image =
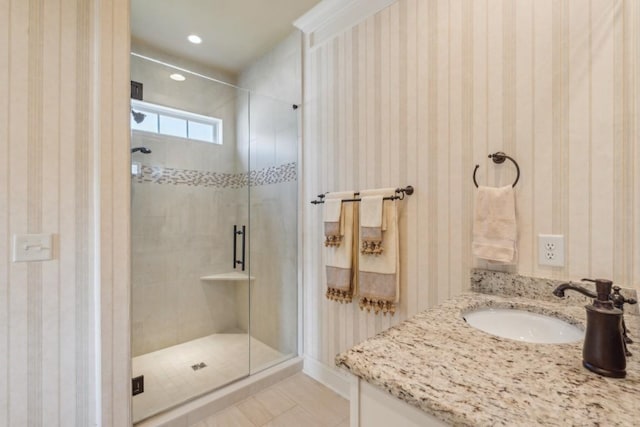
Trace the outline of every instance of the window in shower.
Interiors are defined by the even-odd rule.
[[[131,129],[135,131],[140,131],[204,142],[219,144],[223,144],[223,123],[221,119],[202,115],[141,101],[131,100],[132,113],[131,118]]]

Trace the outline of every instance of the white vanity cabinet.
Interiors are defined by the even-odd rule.
[[[435,417],[411,405],[353,375],[350,375],[350,427],[444,427],[449,425]]]

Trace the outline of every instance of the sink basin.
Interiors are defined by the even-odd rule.
[[[556,344],[577,342],[584,339],[584,331],[578,327],[560,319],[523,310],[507,308],[481,308],[465,314],[463,319],[471,326],[493,335],[514,340],[532,343]]]

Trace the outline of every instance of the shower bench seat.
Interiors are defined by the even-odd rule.
[[[205,281],[235,281],[237,282],[249,280],[251,281],[255,280],[255,276],[250,276],[246,273],[234,272],[230,272],[228,273],[224,273],[205,276],[201,277],[200,280]]]

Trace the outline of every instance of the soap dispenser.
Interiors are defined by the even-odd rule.
[[[623,311],[614,307],[610,297],[612,286],[612,281],[603,279],[582,279],[595,283],[597,296],[592,305],[586,305],[587,325],[583,348],[583,366],[600,375],[617,378],[624,378],[626,374],[626,363],[625,348],[623,340],[622,327]]]

